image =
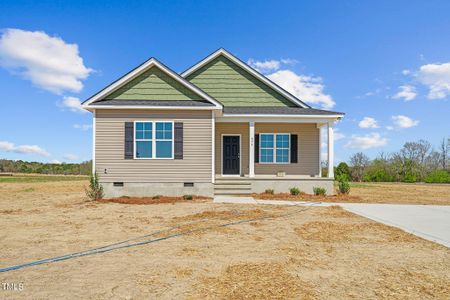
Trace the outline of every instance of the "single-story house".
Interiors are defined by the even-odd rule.
[[[311,193],[313,187],[323,187],[331,194],[333,190],[333,124],[343,117],[343,113],[315,109],[306,104],[224,49],[219,49],[179,75],[154,58],[148,60],[85,101],[82,107],[93,113],[93,171],[97,173],[107,197],[121,196],[184,195],[188,194],[209,196],[237,194],[241,195],[273,189],[277,192],[286,192],[292,187],[297,187],[304,192]],[[328,177],[324,178],[321,173],[321,127],[326,127],[328,142]]]

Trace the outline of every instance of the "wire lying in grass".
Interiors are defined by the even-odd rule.
[[[249,219],[240,220],[217,225],[210,226],[192,229],[154,239],[150,239],[139,242],[129,243],[130,242],[159,234],[163,232],[168,232],[177,228],[181,228],[188,224],[183,224],[171,227],[167,229],[157,231],[138,237],[99,247],[89,249],[64,255],[49,258],[3,268],[0,268],[0,272],[5,272],[38,265],[66,260],[81,257],[104,253],[132,247],[144,245],[186,235],[193,233],[212,229],[221,228],[242,224],[265,219],[274,219],[280,217],[285,217],[308,210],[308,209],[318,203],[311,203],[311,204],[295,211],[283,214],[262,216]],[[202,220],[195,223],[201,223],[207,220]]]

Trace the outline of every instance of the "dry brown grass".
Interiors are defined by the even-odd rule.
[[[327,221],[314,221],[302,225],[302,226],[295,228],[295,232],[303,238],[303,239],[330,243],[331,242],[353,241],[388,242],[414,242],[418,240],[418,238],[412,234],[408,234],[397,228],[386,226],[380,223],[373,222],[353,223],[348,224],[346,223]]]
[[[400,230],[373,222],[335,207],[315,207],[299,212],[297,207],[239,205],[192,201],[170,204],[141,205],[85,202],[83,187],[87,182],[54,182],[50,183],[28,183],[0,184],[1,267],[69,253],[124,240],[179,225],[180,229],[165,232],[161,237],[181,231],[266,216],[273,217],[219,229],[213,227],[190,234],[150,244],[74,259],[17,270],[13,272],[0,273],[0,282],[21,281],[26,288],[20,293],[1,291],[1,298],[17,298],[62,299],[67,298],[96,299],[183,299],[188,295],[192,298],[224,299],[229,298],[270,299],[308,298],[329,299],[447,299],[450,292],[450,250],[440,245],[415,237]],[[293,212],[290,216],[274,217]]]
[[[269,212],[265,210],[259,209],[251,209],[247,210],[243,209],[241,210],[233,209],[231,210],[216,210],[204,211],[200,213],[193,214],[180,217],[175,217],[174,220],[176,222],[190,221],[207,220],[221,220],[234,221],[239,220],[252,219],[264,217],[277,216],[273,212]]]
[[[319,196],[302,193],[298,195],[292,195],[288,193],[279,193],[275,194],[261,193],[252,195],[255,199],[272,200],[310,201],[315,202],[346,203],[378,203],[401,204],[418,204],[441,205],[450,205],[450,184],[430,184],[386,183],[352,183],[351,188],[350,195],[337,195]]]
[[[376,203],[409,204],[422,204],[445,205],[450,205],[450,184],[419,184],[397,183],[353,183],[351,189],[351,195],[360,198],[360,202],[365,203]]]
[[[325,217],[338,218],[353,218],[357,217],[357,215],[346,210],[341,207],[341,206],[334,205],[332,206],[331,206],[326,210],[320,212],[320,215]]]
[[[450,296],[448,287],[449,281],[444,278],[427,274],[420,270],[412,270],[405,268],[395,269],[387,267],[379,269],[378,285],[374,292],[377,297],[381,299],[412,299],[411,295],[423,295],[423,299],[449,299]]]
[[[276,263],[242,263],[232,265],[225,268],[219,276],[202,278],[199,283],[195,285],[195,292],[188,298],[195,299],[281,299],[312,299],[316,298],[314,286],[309,283],[290,273],[286,264]]]

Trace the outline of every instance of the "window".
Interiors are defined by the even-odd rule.
[[[273,163],[274,149],[273,150],[274,146],[273,139],[274,141],[274,135],[272,134],[261,134],[260,149],[260,161],[263,163]]]
[[[276,162],[279,163],[289,163],[289,135],[287,134],[279,134],[277,135],[276,136]]]
[[[173,159],[173,122],[154,122],[150,121],[142,122],[135,122],[135,158],[142,158]]]
[[[290,134],[260,134],[260,163],[289,163],[290,159]]]

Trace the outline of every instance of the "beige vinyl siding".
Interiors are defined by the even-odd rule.
[[[255,123],[255,134],[266,133],[283,133],[298,134],[298,163],[292,164],[267,164],[255,163],[255,174],[273,175],[280,171],[286,172],[286,175],[319,175],[319,169],[320,147],[319,129],[316,124],[302,123]]]
[[[105,97],[105,99],[124,100],[202,100],[202,98],[163,72],[157,67],[152,67],[115,91]]]
[[[216,174],[222,174],[222,134],[232,134],[241,135],[241,151],[240,155],[241,163],[241,175],[248,174],[249,170],[248,166],[249,164],[249,123],[216,123],[215,126],[216,133],[215,138],[215,170]]]
[[[102,182],[192,182],[211,182],[212,162],[212,128],[211,111],[179,110],[96,110],[96,151],[95,155],[96,161],[96,170]],[[138,120],[169,120],[177,122],[183,122],[184,141],[184,156],[183,160],[161,159],[141,159],[137,160],[129,159],[124,159],[124,123]]]
[[[255,77],[227,58],[223,56],[219,56],[187,77],[186,79],[193,83],[226,106],[296,106],[292,102]]]

